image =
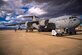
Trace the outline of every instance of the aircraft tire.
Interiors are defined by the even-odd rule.
[[[72,35],[76,35],[76,31],[74,31],[73,30]]]
[[[59,37],[63,35],[61,33],[57,33],[56,36]]]
[[[33,28],[29,28],[29,32],[33,32]]]
[[[28,32],[28,30],[25,31]]]
[[[67,33],[70,35],[76,35],[76,31],[72,31]]]
[[[39,29],[38,32],[41,32],[41,29]]]
[[[72,35],[72,32],[68,32],[69,35]]]
[[[67,30],[67,34],[70,35],[76,35],[76,31],[75,28],[70,28]]]

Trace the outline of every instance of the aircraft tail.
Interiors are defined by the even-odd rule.
[[[37,21],[36,18],[36,16],[32,16],[32,21]]]

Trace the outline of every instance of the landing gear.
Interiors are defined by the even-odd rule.
[[[68,35],[76,35],[76,31],[75,28],[68,28],[66,31]]]
[[[63,35],[61,33],[57,33],[56,36],[59,37]]]
[[[70,35],[76,35],[76,31],[71,31],[67,33]]]
[[[26,29],[26,32],[28,32],[28,29]]]
[[[41,32],[41,29],[39,29],[38,32]]]
[[[33,32],[33,28],[29,28],[25,30],[27,31],[25,32]]]
[[[37,31],[41,32],[44,32],[45,30],[45,26],[39,26],[39,30]]]
[[[32,29],[31,27],[30,32],[33,32],[33,28]]]

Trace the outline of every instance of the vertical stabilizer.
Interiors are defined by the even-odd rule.
[[[32,19],[32,21],[36,21],[36,16],[33,16]]]

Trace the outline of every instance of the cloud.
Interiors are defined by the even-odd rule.
[[[11,23],[5,21],[1,21],[3,22],[0,22],[0,28],[15,28],[15,26],[6,26],[4,25],[11,24]]]
[[[36,15],[37,16],[46,14],[47,12],[40,8],[36,7],[33,7],[29,9],[28,12],[30,15]]]
[[[29,7],[28,11],[28,15],[34,15],[38,16],[43,15],[47,13],[48,12],[43,9],[41,8],[43,7],[48,4],[46,3],[40,4],[35,2],[34,0],[33,2],[25,4],[26,7]]]
[[[62,15],[67,15],[65,14],[70,15],[78,15],[82,14],[82,0],[23,0],[24,5],[25,4],[28,4],[29,2],[29,4],[33,2],[38,3],[36,4],[41,4],[46,3],[48,5],[43,5],[45,6],[41,7],[41,9],[47,11],[45,12],[48,12],[41,16],[46,17],[54,17]]]
[[[4,25],[0,25],[0,28],[6,27]]]
[[[11,18],[12,17],[8,16],[4,19],[7,20],[11,20]]]
[[[10,1],[8,0],[2,0],[5,2]]]
[[[43,17],[54,17],[62,15],[67,15],[65,14],[70,15],[78,15],[82,14],[82,0],[0,0],[2,1],[6,1],[7,5],[5,5],[5,9],[6,7],[8,11],[9,9],[9,11],[6,12],[10,12],[10,10],[13,12],[13,10],[17,12],[18,13],[22,13],[22,11],[18,9],[20,8],[18,7],[22,7],[25,6],[30,7],[28,13],[25,14],[31,14],[35,15],[33,14]]]
[[[0,8],[5,2],[2,0],[0,0]]]
[[[5,24],[8,24],[8,22],[4,21],[0,21],[0,27],[5,27],[4,23]]]

